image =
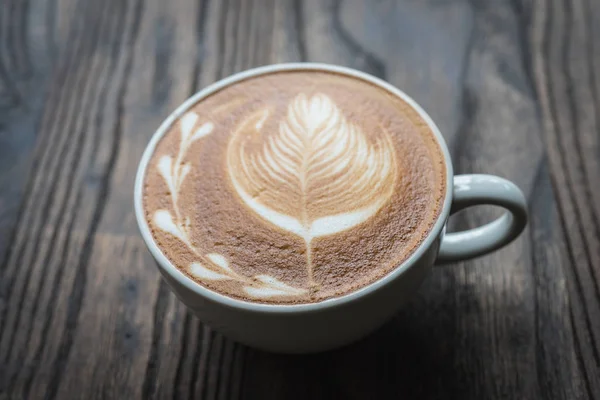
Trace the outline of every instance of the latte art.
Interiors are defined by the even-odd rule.
[[[210,281],[236,280],[247,285],[243,289],[255,298],[261,298],[285,295],[296,295],[303,294],[303,290],[288,286],[274,278],[266,275],[256,276],[254,281],[238,274],[231,269],[228,262],[222,255],[213,253],[203,255],[192,243],[190,237],[190,220],[189,216],[184,216],[178,205],[178,197],[183,181],[191,169],[191,164],[182,162],[190,145],[197,140],[209,134],[213,129],[212,123],[208,122],[201,125],[197,130],[193,131],[199,116],[193,112],[184,115],[180,124],[181,138],[178,155],[175,159],[169,156],[161,156],[157,166],[168,187],[175,215],[164,209],[157,210],[154,214],[153,224],[161,230],[175,237],[185,244],[192,253],[201,260],[190,263],[190,270],[196,277]],[[210,269],[204,265],[211,265]]]
[[[145,176],[144,207],[154,240],[168,259],[185,274],[203,286],[229,296],[250,301],[273,303],[296,303],[315,302],[348,293],[372,282],[390,272],[411,254],[429,232],[440,210],[445,190],[445,173],[441,151],[427,125],[411,107],[385,90],[359,79],[320,71],[275,72],[236,82],[202,99],[173,123],[156,147]]]
[[[233,185],[245,204],[267,221],[304,239],[306,245],[307,263],[309,283],[314,284],[312,271],[311,242],[313,238],[338,233],[365,221],[381,208],[393,191],[396,174],[395,156],[392,143],[386,132],[381,128],[381,137],[370,143],[358,127],[348,123],[333,101],[326,95],[319,93],[309,98],[301,92],[290,104],[285,118],[279,122],[279,130],[266,135],[261,128],[270,115],[269,110],[261,110],[242,121],[234,133],[227,150],[227,166]]]

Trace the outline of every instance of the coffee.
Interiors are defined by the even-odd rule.
[[[166,257],[179,269],[199,284],[224,295],[252,302],[273,303],[313,303],[352,292],[373,282],[392,271],[411,255],[429,233],[440,212],[446,189],[446,174],[443,154],[429,126],[409,104],[389,91],[359,78],[323,71],[308,70],[273,72],[244,79],[223,87],[197,102],[172,123],[156,146],[145,173],[143,205],[153,239]]]

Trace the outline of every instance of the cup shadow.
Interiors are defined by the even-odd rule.
[[[430,399],[447,398],[459,392],[458,383],[461,379],[455,363],[457,357],[455,344],[457,331],[455,314],[457,310],[455,291],[449,281],[454,281],[451,276],[439,276],[427,280],[417,296],[411,301],[390,321],[377,331],[361,341],[336,350],[312,355],[281,355],[248,349],[245,371],[244,386],[245,398],[327,399],[338,398],[367,399],[407,398]]]

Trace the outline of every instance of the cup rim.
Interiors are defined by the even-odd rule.
[[[153,134],[145,150],[139,163],[134,185],[134,207],[138,227],[145,243],[161,269],[180,284],[201,297],[228,307],[248,311],[285,314],[303,312],[320,311],[341,306],[373,293],[397,279],[412,267],[432,245],[443,229],[451,207],[453,184],[453,172],[451,160],[447,145],[439,129],[431,118],[419,104],[404,92],[379,78],[351,68],[321,63],[280,63],[254,68],[237,73],[213,83],[193,95],[176,108],[161,124]],[[143,207],[143,182],[148,164],[156,146],[170,127],[190,108],[200,100],[229,85],[253,77],[281,71],[301,71],[304,70],[331,72],[363,80],[378,86],[399,97],[413,108],[427,124],[431,130],[443,155],[446,169],[446,192],[441,210],[431,229],[425,238],[406,260],[390,272],[373,282],[349,293],[314,303],[288,304],[279,304],[259,303],[233,298],[205,287],[191,279],[170,262],[154,241],[146,219]]]

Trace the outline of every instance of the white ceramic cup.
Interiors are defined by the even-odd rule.
[[[322,351],[348,344],[372,332],[393,315],[418,288],[434,263],[462,260],[486,254],[508,244],[520,234],[527,222],[526,200],[521,190],[508,180],[490,175],[462,175],[454,176],[450,156],[445,142],[438,128],[422,108],[406,94],[382,80],[361,72],[343,67],[311,63],[295,63],[265,66],[236,74],[211,85],[193,96],[176,109],[162,124],[154,134],[142,157],[137,174],[134,191],[135,213],[143,239],[157,262],[162,275],[178,298],[204,322],[231,338],[247,345],[274,352],[299,353]],[[442,209],[430,233],[408,259],[384,277],[356,291],[317,303],[292,305],[263,304],[243,301],[223,295],[199,285],[176,268],[164,255],[153,239],[142,206],[143,179],[149,160],[158,142],[172,124],[193,105],[205,97],[230,84],[252,77],[284,70],[313,70],[328,71],[359,78],[377,85],[398,96],[413,107],[429,125],[444,155],[447,177],[445,198]],[[467,207],[483,204],[495,205],[505,208],[506,212],[496,220],[480,227],[456,233],[445,233],[446,222],[451,214]]]

